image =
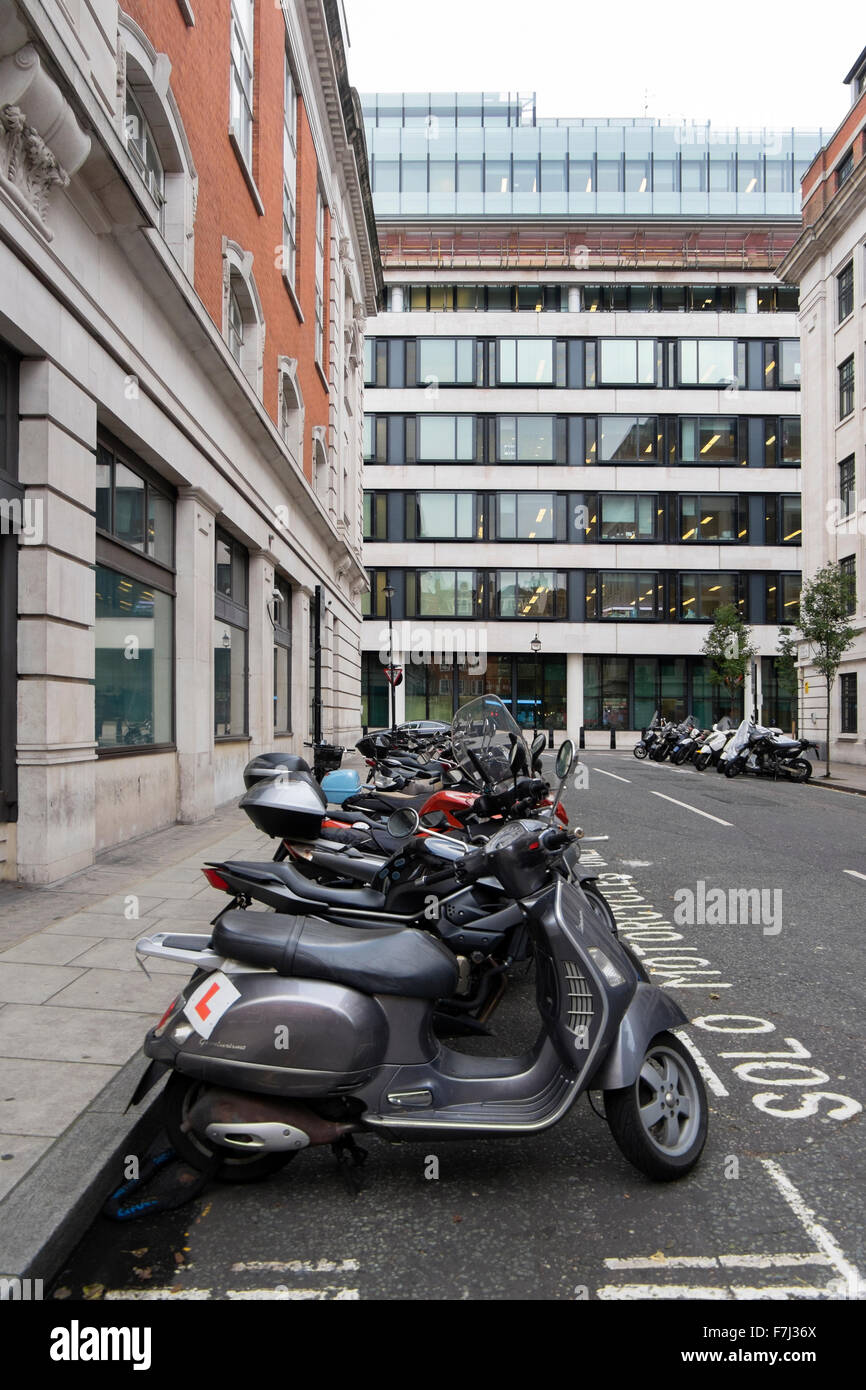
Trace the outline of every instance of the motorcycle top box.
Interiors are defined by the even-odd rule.
[[[239,803],[256,827],[270,837],[312,839],[319,835],[326,812],[326,799],[320,788],[304,773],[288,771],[276,780],[260,782],[245,793]]]
[[[302,756],[288,753],[273,752],[259,755],[248,762],[243,773],[245,788],[250,789],[262,782],[269,782],[289,771],[304,773],[312,777],[310,766]]]

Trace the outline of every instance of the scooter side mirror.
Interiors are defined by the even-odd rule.
[[[407,838],[415,834],[420,824],[420,817],[415,809],[406,807],[398,809],[392,812],[387,823],[388,834],[397,839]]]
[[[563,741],[557,754],[555,765],[555,774],[558,780],[563,781],[567,776],[571,769],[574,758],[574,745],[571,740],[567,739]]]
[[[512,771],[515,777],[528,773],[529,769],[527,751],[524,743],[515,736],[515,738],[509,751],[509,763]]]

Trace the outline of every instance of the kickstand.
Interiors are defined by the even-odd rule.
[[[357,1145],[351,1133],[332,1143],[331,1148],[337,1161],[340,1173],[347,1190],[354,1196],[358,1196],[363,1187],[363,1176],[361,1170],[368,1157],[367,1151]]]

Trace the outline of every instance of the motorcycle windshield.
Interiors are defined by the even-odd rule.
[[[517,770],[521,776],[529,765],[529,754],[520,728],[501,700],[495,695],[485,695],[462,706],[453,719],[451,733],[453,751],[464,773],[477,785],[486,785],[495,788],[513,783],[514,775],[511,763],[511,750],[517,743],[523,747],[526,758],[525,764]]]

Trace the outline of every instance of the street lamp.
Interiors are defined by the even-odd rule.
[[[390,694],[391,731],[395,731],[395,696],[393,650],[393,630],[391,602],[395,593],[394,587],[389,584],[384,588],[383,592],[386,599],[386,607],[389,631],[389,662],[388,671]]]
[[[534,696],[533,719],[533,733],[537,735],[538,729],[539,678],[540,653],[542,644],[537,632],[530,645],[535,658],[534,675]]]

